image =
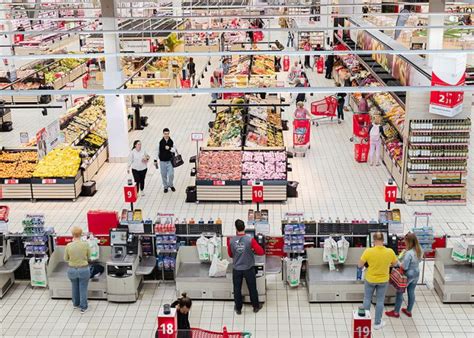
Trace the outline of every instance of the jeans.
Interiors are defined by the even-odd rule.
[[[376,292],[376,300],[375,317],[374,324],[377,325],[381,323],[382,316],[384,307],[384,300],[386,292],[388,286],[388,282],[382,283],[372,283],[365,281],[364,296],[363,308],[370,311],[371,302],[374,291]]]
[[[289,46],[293,47],[294,45],[294,39],[292,38],[288,38],[287,43],[287,47],[291,47]]]
[[[88,305],[87,299],[88,297],[88,284],[90,277],[90,270],[88,266],[84,267],[78,268],[69,267],[67,274],[71,282],[72,286],[72,301],[74,307],[78,307],[82,310],[87,309]]]
[[[160,170],[164,189],[167,189],[173,187],[174,173],[174,169],[171,161],[160,161]]]
[[[135,183],[137,187],[137,191],[144,191],[146,172],[147,174],[147,169],[143,170],[138,170],[132,169],[132,173]]]
[[[256,283],[256,275],[255,268],[253,267],[247,270],[233,270],[233,284],[234,294],[235,310],[241,310],[243,305],[242,288],[243,277],[245,278],[250,295],[250,299],[253,307],[258,308],[259,304],[257,288]]]
[[[408,284],[406,289],[408,301],[407,307],[407,311],[411,313],[415,302],[415,289],[417,285],[418,280],[418,276],[417,278],[411,280]],[[394,310],[396,313],[400,313],[401,305],[402,307],[403,297],[403,293],[401,292],[397,292],[396,297],[395,306]]]

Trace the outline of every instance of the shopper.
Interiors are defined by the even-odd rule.
[[[254,313],[256,313],[263,307],[259,302],[256,282],[255,263],[255,259],[254,255],[263,255],[264,251],[254,238],[246,235],[245,232],[245,225],[243,221],[239,219],[235,220],[236,236],[229,239],[228,246],[228,253],[229,257],[233,258],[233,284],[235,308],[236,314],[240,315],[242,310],[243,302],[241,289],[243,279],[245,278],[250,295],[250,299],[252,304]]]
[[[301,73],[301,69],[300,65],[298,61],[295,61],[294,64],[290,70],[288,77],[289,82],[293,82],[294,81],[299,77]]]
[[[345,97],[348,95],[345,93],[338,93],[336,94],[337,100],[337,117],[339,122],[342,121],[344,121],[344,111]],[[340,87],[340,84],[337,84],[337,87]]]
[[[352,81],[350,80],[350,76],[348,76],[344,79],[343,86],[346,87],[352,87]],[[345,96],[344,105],[344,111],[348,111],[349,109],[349,95],[347,95]]]
[[[317,68],[317,63],[320,57],[320,55],[314,55],[314,67]],[[324,49],[321,46],[321,44],[317,44],[315,48],[314,47],[314,51],[321,51]]]
[[[310,59],[310,55],[305,55],[304,58],[304,67],[307,68],[311,68]],[[309,41],[310,40],[306,41],[303,47],[304,51],[307,52],[311,51],[311,45]]]
[[[374,123],[370,126],[369,131],[369,135],[370,143],[368,159],[370,167],[374,165],[380,166],[381,149],[382,143],[382,136],[386,137],[383,130],[383,126],[381,124],[381,117],[377,115],[374,118]]]
[[[326,71],[325,78],[327,79],[331,79],[332,77],[332,72],[334,64],[334,55],[328,55],[326,61],[325,60]]]
[[[294,118],[297,119],[310,119],[310,115],[308,110],[304,107],[304,102],[298,100],[296,105],[297,107],[294,113]]]
[[[292,31],[288,31],[287,46],[288,47],[294,47],[294,33]]]
[[[211,88],[220,88],[221,86],[221,79],[220,74],[218,70],[214,70],[213,74],[210,79],[210,84]],[[214,104],[219,97],[219,93],[213,92],[212,91],[211,96],[212,97]]]
[[[368,113],[369,109],[368,104],[368,100],[367,102],[368,95],[363,93],[362,92],[358,105],[358,109],[359,113]]]
[[[367,264],[368,266],[365,272],[365,283],[364,300],[363,305],[366,310],[370,310],[373,295],[376,291],[376,307],[374,325],[373,329],[378,330],[380,329],[386,324],[382,319],[385,295],[389,279],[389,272],[390,266],[395,266],[398,262],[397,258],[393,250],[384,246],[384,238],[382,233],[376,231],[372,237],[374,246],[365,250],[362,255],[358,264],[358,268],[362,268]]]
[[[171,304],[171,307],[176,308],[177,312],[177,325],[178,331],[177,338],[191,338],[192,336],[191,327],[189,321],[189,312],[191,308],[192,304],[192,300],[188,297],[186,293],[182,293],[181,297],[179,298]]]
[[[187,69],[188,71],[189,77],[192,81],[192,85],[194,88],[195,83],[196,67],[196,66],[192,57],[190,57],[187,65]]]
[[[295,102],[304,102],[306,101],[305,97],[305,93],[304,92],[302,93],[298,93],[296,97]],[[304,87],[304,85],[299,78],[296,78],[295,81],[295,88],[299,88]]]
[[[407,308],[401,308],[403,300],[403,292],[397,291],[395,306],[394,310],[385,312],[386,316],[400,318],[400,308],[403,313],[409,317],[412,317],[412,311],[415,301],[415,290],[419,277],[420,272],[419,268],[419,264],[423,256],[423,252],[416,235],[413,233],[408,233],[405,237],[406,250],[402,255],[402,261],[400,265],[408,279],[408,283],[406,288],[408,300]]]
[[[73,237],[73,241],[67,244],[64,254],[64,260],[68,263],[69,269],[68,267],[67,275],[72,285],[72,301],[74,309],[80,308],[81,315],[86,312],[88,308],[88,304],[87,300],[88,296],[88,284],[90,277],[89,260],[91,252],[88,242],[82,240],[82,235],[83,231],[80,227],[74,226],[71,231]]]
[[[164,193],[167,193],[170,188],[174,193],[176,190],[173,184],[174,176],[174,168],[172,164],[172,159],[175,152],[174,143],[170,136],[170,130],[167,128],[163,128],[163,138],[160,140],[157,151],[155,153],[160,161],[160,170],[164,189]],[[158,163],[155,157],[154,163],[156,168],[158,169]]]
[[[130,173],[130,168],[132,173],[137,189],[138,194],[145,196],[144,192],[146,173],[147,175],[148,160],[149,162],[150,157],[147,153],[143,148],[140,140],[135,140],[133,144],[132,150],[129,156],[128,163],[128,168],[127,172]]]

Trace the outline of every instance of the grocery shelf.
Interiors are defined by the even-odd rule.
[[[423,147],[430,146],[469,146],[469,143],[414,143],[408,142],[413,146],[425,146]]]
[[[424,157],[408,156],[408,159],[413,160],[437,160],[441,161],[446,160],[467,160],[468,158],[467,156],[463,157],[448,157],[444,156],[440,157]]]
[[[415,134],[418,133],[431,133],[429,134],[436,133],[470,133],[470,130],[468,129],[450,130],[442,130],[424,129],[412,129],[411,132]]]

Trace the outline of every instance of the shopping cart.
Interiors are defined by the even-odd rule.
[[[310,143],[311,121],[308,119],[295,119],[293,122],[293,147],[295,155],[296,156],[300,155],[304,157],[306,152],[306,150],[310,149]]]
[[[190,330],[178,330],[172,337],[179,337],[200,338],[251,338],[251,333],[247,332],[228,332],[226,327],[224,325],[222,332],[211,331],[197,328],[193,328]],[[156,338],[165,337],[171,337],[171,335],[167,334],[161,336],[159,330],[157,330],[155,336]]]
[[[353,135],[350,139],[351,142],[355,142],[354,147],[354,156],[356,161],[362,163],[367,162],[368,158],[369,148],[369,135],[371,119],[370,115],[366,113],[359,114],[353,114]]]
[[[314,125],[318,126],[320,121],[329,118],[331,122],[335,116],[336,118],[337,99],[333,96],[328,96],[321,100],[317,101],[311,103],[311,114],[315,116],[311,121]]]

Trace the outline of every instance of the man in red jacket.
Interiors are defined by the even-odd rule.
[[[236,219],[235,224],[237,234],[228,241],[228,253],[229,257],[233,258],[233,282],[235,309],[236,313],[240,315],[242,310],[243,302],[241,289],[242,287],[243,278],[245,278],[250,295],[250,299],[252,304],[254,313],[256,313],[263,307],[259,302],[256,282],[255,261],[255,254],[260,256],[264,255],[264,251],[254,238],[246,235],[245,232],[245,225],[243,221],[239,219]]]

